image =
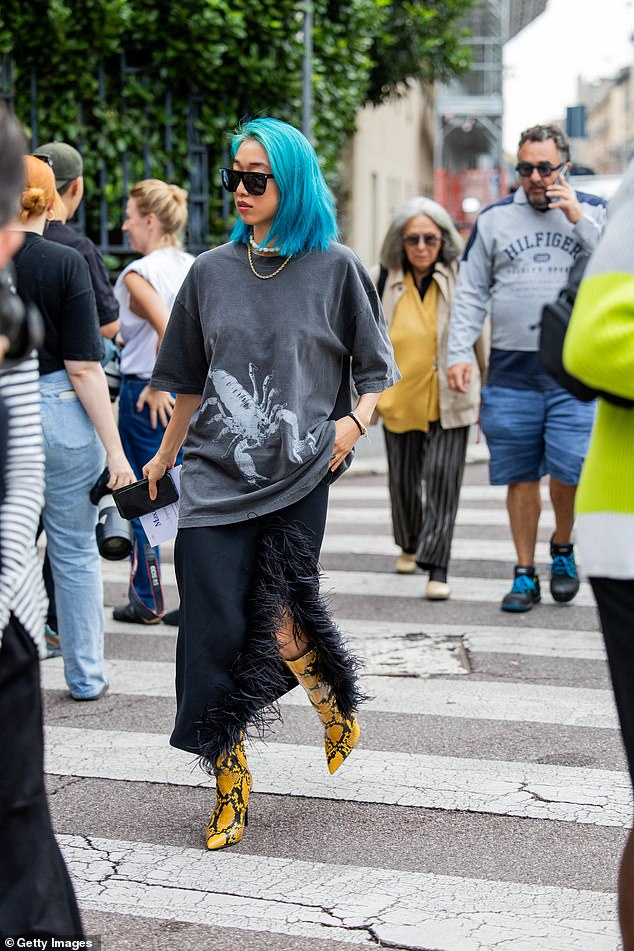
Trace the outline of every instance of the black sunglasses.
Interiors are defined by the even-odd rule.
[[[434,247],[437,243],[441,241],[441,238],[433,234],[426,234],[422,235],[414,234],[403,236],[403,243],[411,247],[417,247],[421,241],[428,247]]]
[[[519,162],[516,166],[516,170],[521,177],[527,178],[531,176],[534,170],[537,170],[541,178],[546,178],[561,169],[565,163],[563,162],[556,166],[552,166],[549,162],[541,162],[536,164],[532,164],[528,162]]]
[[[33,153],[32,156],[44,162],[49,165],[49,167],[53,168],[53,162],[50,156],[46,154],[39,154]]]
[[[243,171],[230,168],[220,168],[222,184],[225,189],[230,192],[235,192],[241,180],[247,192],[252,195],[257,196],[263,195],[266,189],[268,180],[274,178],[273,174],[267,173],[248,171]]]

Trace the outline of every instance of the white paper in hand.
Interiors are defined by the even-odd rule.
[[[150,545],[155,546],[176,537],[178,527],[179,501],[158,509],[151,513],[140,516],[141,523]],[[180,480],[181,464],[168,471],[180,496]]]

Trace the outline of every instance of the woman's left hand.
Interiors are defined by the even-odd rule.
[[[164,429],[166,428],[173,411],[175,400],[171,393],[164,391],[154,390],[148,385],[140,392],[136,405],[136,409],[140,414],[146,404],[149,408],[151,428],[156,429],[159,420]]]
[[[122,449],[114,448],[106,455],[106,463],[110,473],[110,477],[107,486],[111,490],[131,484],[136,481],[136,477]]]
[[[350,417],[346,416],[336,421],[336,435],[333,449],[329,464],[329,470],[334,472],[339,466],[355,445],[361,434],[355,422]]]

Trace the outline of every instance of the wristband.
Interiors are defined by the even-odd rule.
[[[349,412],[347,415],[354,421],[361,435],[367,437],[368,434],[367,429],[353,412]]]

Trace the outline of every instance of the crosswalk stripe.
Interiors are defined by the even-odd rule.
[[[323,589],[327,593],[333,591],[338,595],[357,595],[415,599],[423,600],[423,589],[419,575],[405,576],[387,572],[347,571],[330,570],[324,573]],[[497,607],[503,596],[510,588],[510,577],[506,582],[498,578],[462,577],[451,575],[450,580],[452,602],[463,601],[470,601],[493,604]],[[579,592],[572,603],[578,607],[596,607],[590,585],[582,580]],[[543,601],[553,603],[547,590],[548,586],[544,584],[542,588]]]
[[[442,951],[482,951],[495,945],[496,951],[536,951],[535,935],[543,935],[539,951],[589,951],[613,951],[618,938],[613,894],[550,886],[519,884],[347,865],[338,865],[267,856],[216,853],[139,842],[61,835],[60,842],[84,907],[103,911],[235,929],[262,930],[263,922],[270,933],[375,947],[379,944]]]
[[[584,631],[549,628],[528,628],[522,625],[508,626],[479,625],[466,622],[462,624],[431,624],[426,621],[415,622],[376,621],[354,618],[336,618],[340,627],[351,642],[362,641],[372,644],[375,639],[385,642],[387,648],[398,645],[402,639],[439,638],[453,638],[462,637],[465,645],[471,651],[487,653],[498,653],[556,657],[572,659],[605,660],[605,649],[602,635],[597,631]]]
[[[391,526],[391,518],[388,509],[367,507],[342,507],[330,506],[329,511],[327,525],[366,524],[383,528]],[[457,513],[456,526],[472,526],[495,527],[504,526],[508,528],[508,515],[504,509],[493,509],[471,508],[460,506]],[[540,521],[540,527],[554,529],[554,517],[552,512],[548,510],[543,512]]]
[[[365,619],[337,617],[337,623],[348,639],[355,643],[361,639],[365,642],[384,641],[387,649],[396,649],[403,639],[440,638],[462,638],[468,650],[486,653],[501,653],[605,661],[605,650],[602,635],[597,631],[584,631],[536,627],[479,625],[466,622],[462,624],[431,624],[426,621],[419,622],[375,621]],[[106,634],[124,634],[128,637],[149,636],[176,637],[178,628],[161,624],[145,626],[113,621],[106,611]]]
[[[332,531],[325,536],[321,550],[322,554],[380,555],[395,557],[400,553],[400,549],[387,534],[358,535],[347,532],[339,534]],[[516,554],[512,541],[496,539],[466,539],[454,536],[451,549],[451,556],[454,564],[460,560],[471,560],[479,562],[483,560],[504,562],[510,565],[515,564]],[[541,564],[550,562],[549,548],[547,543],[541,542],[536,545],[536,563]],[[331,528],[337,523],[333,520],[329,523]]]
[[[356,749],[345,767],[334,776],[328,774],[322,749],[296,744],[258,743],[248,755],[256,792],[280,795],[463,811],[606,826],[628,826],[632,812],[632,797],[628,773],[613,770]],[[194,766],[191,755],[168,747],[165,735],[52,726],[47,728],[46,773],[197,787],[210,785],[211,780]]]
[[[459,680],[402,678],[396,689],[394,679],[387,677],[363,676],[361,680],[362,689],[372,697],[363,707],[369,711],[474,719],[487,719],[509,722],[549,723],[590,728],[616,728],[616,716],[611,690],[544,685],[525,683]],[[135,696],[174,697],[174,665],[167,662],[138,661],[112,659],[107,665],[111,693]],[[45,663],[43,673],[44,689],[65,689],[61,658]],[[281,703],[294,706],[309,704],[304,692],[297,687],[282,698]]]
[[[389,572],[343,571],[332,570],[325,573],[322,588],[328,593],[334,592],[341,595],[357,595],[423,599],[423,590],[420,575],[404,576]],[[471,601],[497,604],[510,587],[510,579],[506,582],[496,578],[464,578],[451,575],[450,579],[452,594],[452,601]],[[589,584],[583,581],[573,604],[577,606],[594,608],[595,604]],[[121,582],[121,569],[114,562],[107,562],[102,565],[103,579],[107,582]],[[175,586],[174,565],[165,563],[162,567],[163,586]],[[543,597],[547,603],[550,599],[546,585],[543,585]]]
[[[390,498],[389,491],[386,483],[379,485],[360,485],[354,478],[336,482],[330,493],[330,503],[364,501],[377,501],[388,505]],[[505,504],[507,491],[505,486],[463,484],[460,493],[460,501],[489,502],[500,502],[503,508]],[[540,488],[542,501],[549,502],[549,491],[547,485],[542,484]]]

